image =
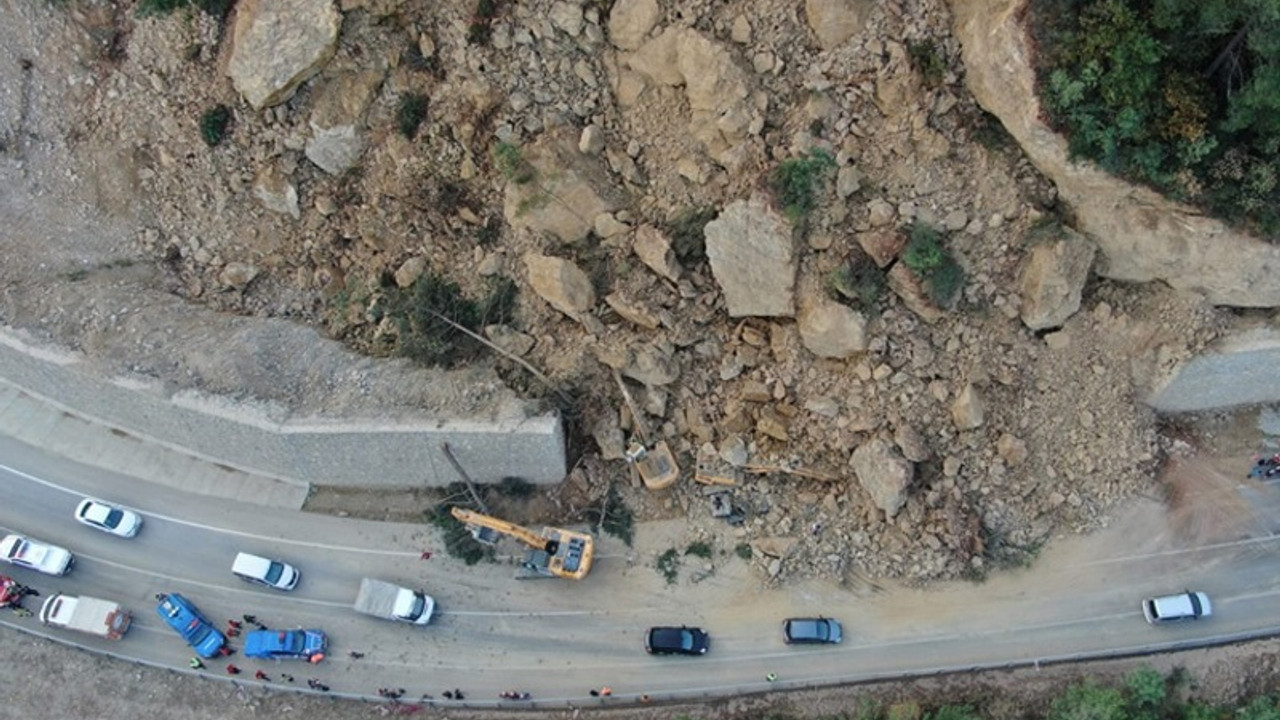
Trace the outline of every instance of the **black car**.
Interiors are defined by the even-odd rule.
[[[651,654],[667,654],[700,655],[705,654],[709,648],[709,635],[701,628],[679,627],[654,627],[649,629],[645,637],[645,650]]]
[[[793,618],[785,620],[783,624],[784,640],[787,644],[839,644],[842,640],[842,627],[839,621],[828,618],[818,617],[816,618]]]

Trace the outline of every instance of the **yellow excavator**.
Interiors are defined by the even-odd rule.
[[[531,547],[520,571],[516,575],[517,579],[557,577],[579,580],[585,577],[591,568],[594,552],[594,538],[586,533],[550,527],[544,527],[540,535],[528,528],[462,508],[452,507],[451,515],[466,525],[477,541],[489,545],[496,544],[501,535],[509,536]]]

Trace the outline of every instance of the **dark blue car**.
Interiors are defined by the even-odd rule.
[[[196,606],[179,593],[158,594],[157,614],[182,637],[201,657],[210,658],[217,656],[226,642],[225,636],[212,625]]]

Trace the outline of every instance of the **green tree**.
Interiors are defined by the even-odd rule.
[[[1069,687],[1063,695],[1053,701],[1050,714],[1050,720],[1126,720],[1125,699],[1119,690],[1098,685],[1089,681]]]

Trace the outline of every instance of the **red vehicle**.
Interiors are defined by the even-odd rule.
[[[20,606],[23,598],[29,594],[34,594],[32,590],[7,576],[0,575],[0,608],[12,606]]]

